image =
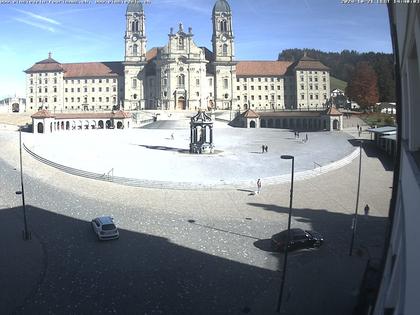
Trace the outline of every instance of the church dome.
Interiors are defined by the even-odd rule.
[[[230,7],[227,1],[225,0],[217,0],[217,1],[214,6],[213,10],[213,14],[217,12],[223,12],[230,13],[231,11]]]
[[[137,0],[131,0],[133,1],[129,1],[129,3],[127,7],[127,13],[132,12],[141,12],[143,11],[143,7],[141,1]]]

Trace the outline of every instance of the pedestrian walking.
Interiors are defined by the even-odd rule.
[[[264,153],[265,149],[265,145],[262,145],[262,153]]]
[[[171,133],[171,140],[174,140],[174,133]]]
[[[306,132],[305,138],[305,142],[309,141],[308,140],[308,134]]]
[[[359,124],[357,124],[357,130],[359,130]]]
[[[299,131],[297,131],[297,138],[299,138]]]
[[[268,147],[269,146],[265,145],[265,152],[268,153]]]
[[[368,216],[370,208],[369,208],[368,204],[366,204],[364,210],[365,216]]]
[[[259,194],[261,190],[261,185],[262,187],[261,182],[261,181],[259,178],[257,181],[257,194]]]

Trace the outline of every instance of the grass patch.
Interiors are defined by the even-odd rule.
[[[330,77],[330,90],[333,91],[335,89],[339,89],[345,92],[345,90],[347,86],[347,82],[344,81],[331,76]]]
[[[367,113],[369,114],[364,114],[360,115],[360,118],[367,124],[372,127],[376,125],[377,127],[390,126],[395,126],[395,119],[393,115],[382,113]]]

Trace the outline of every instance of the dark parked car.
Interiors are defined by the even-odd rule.
[[[288,250],[293,250],[297,249],[318,247],[321,246],[324,240],[322,235],[320,233],[313,231],[308,231],[297,228],[290,229],[290,238],[288,248]],[[272,249],[279,251],[284,251],[287,237],[287,230],[285,230],[272,236],[271,243]]]

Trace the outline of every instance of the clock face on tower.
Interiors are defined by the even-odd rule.
[[[132,36],[132,41],[135,42],[138,40],[138,37],[135,35]]]
[[[220,37],[220,39],[222,42],[226,42],[227,38],[226,35],[222,34]]]

